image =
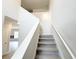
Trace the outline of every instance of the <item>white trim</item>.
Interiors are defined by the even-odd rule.
[[[66,43],[62,37],[56,30],[54,26],[52,25],[54,28],[56,32],[59,36],[64,45],[65,46],[72,57],[73,59],[77,59],[76,58],[72,52],[69,47]]]

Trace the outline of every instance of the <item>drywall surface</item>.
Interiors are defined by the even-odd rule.
[[[39,36],[40,29],[39,31],[40,26],[39,28],[39,22],[37,22],[33,27],[26,37],[25,37],[23,41],[19,47],[14,54],[11,59],[34,59],[34,58],[36,54],[37,45]]]
[[[40,19],[40,23],[41,31],[41,35],[51,35],[52,34],[51,29],[52,31],[51,26],[51,21],[49,16],[49,12],[46,12],[34,11],[33,14]]]
[[[26,10],[25,9],[21,7],[20,9],[19,18],[19,24],[20,22],[19,27],[19,44],[21,44],[21,43],[31,30],[34,25],[38,22],[39,22],[39,19],[34,16]]]
[[[63,39],[69,47],[73,54],[76,56],[76,23],[75,25],[76,21],[75,23],[76,19],[75,15],[76,17],[75,11],[75,7],[76,9],[75,4],[75,0],[52,0],[54,1],[51,0],[50,3],[50,10],[52,23],[55,28],[57,31],[58,33],[59,31],[59,33],[62,37]]]
[[[63,43],[61,38],[58,33],[52,25],[52,30],[54,38],[55,38],[55,42],[56,42],[58,50],[59,50],[59,54],[61,57],[61,59],[73,59],[69,52]]]
[[[35,31],[33,35],[32,33],[33,36],[31,40],[25,53],[23,57],[23,59],[35,59],[37,47],[39,39],[40,31],[40,25],[38,23],[38,26],[37,26]]]
[[[3,9],[2,7],[3,11],[3,23],[4,21],[4,17],[7,16],[15,20],[17,20],[18,19],[19,11],[21,0],[3,0],[2,4],[3,2]]]

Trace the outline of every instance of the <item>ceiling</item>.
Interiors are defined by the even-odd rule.
[[[49,7],[49,0],[21,0],[21,6],[28,10],[39,9],[48,9]]]

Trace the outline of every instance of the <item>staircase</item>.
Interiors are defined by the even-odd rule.
[[[54,40],[53,35],[43,35],[39,37],[38,47],[37,48],[36,55],[35,59],[61,59],[59,55],[59,54],[58,50],[56,46],[55,39]]]

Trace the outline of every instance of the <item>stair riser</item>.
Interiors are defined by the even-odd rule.
[[[51,48],[49,47],[53,48],[56,48],[56,44],[38,44],[38,47],[44,47]]]
[[[51,51],[53,52],[49,51],[37,51],[37,54],[42,55],[40,54],[49,55],[55,55],[53,54],[58,55],[58,51]]]
[[[36,59],[62,59],[58,56],[60,55],[38,55],[37,54]]]
[[[40,38],[54,38],[53,35],[41,35]]]
[[[39,39],[39,41],[56,41],[53,39]]]

